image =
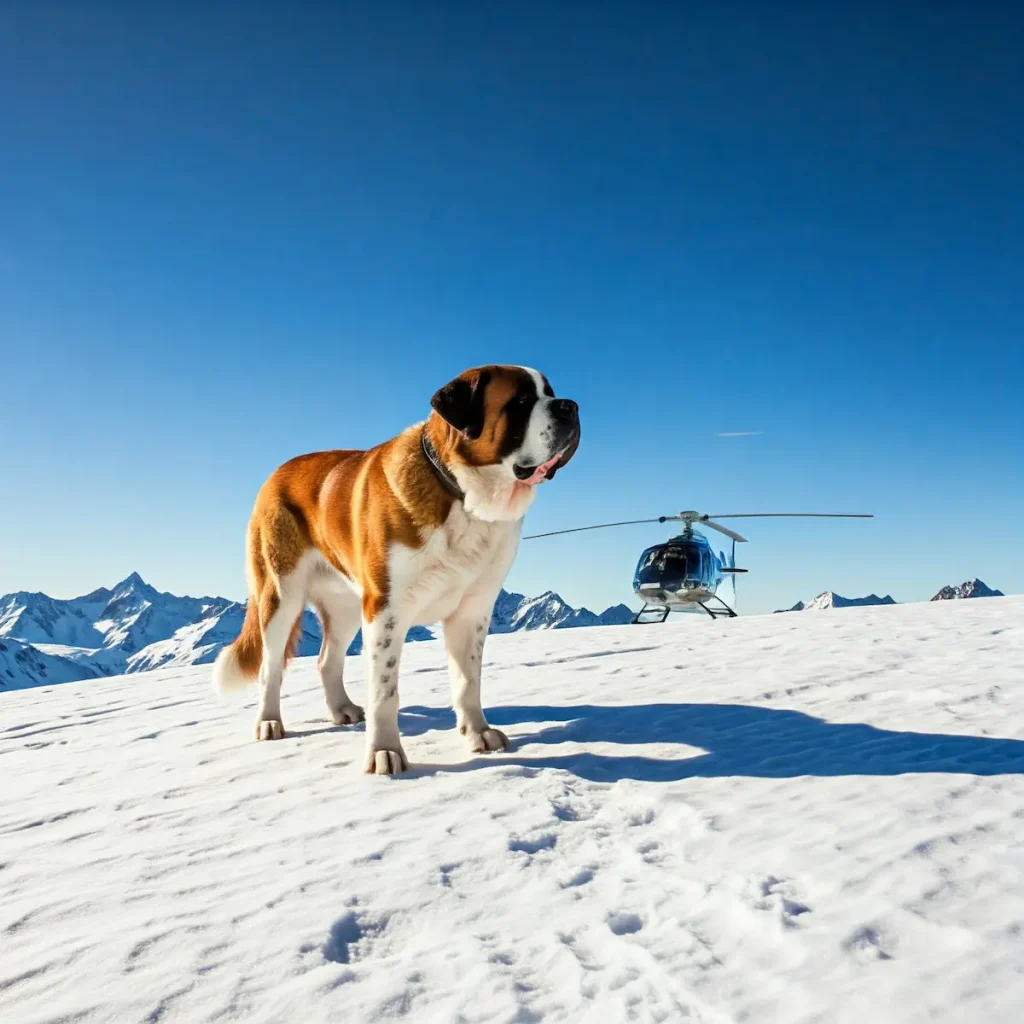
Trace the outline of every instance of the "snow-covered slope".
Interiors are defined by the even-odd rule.
[[[0,1019],[28,1024],[60,1019],[188,1024],[213,1020],[474,1022],[745,1021],[807,1023],[1013,1021],[1024,1016],[1024,598],[852,609],[840,615],[755,617],[708,624],[682,616],[663,626],[518,632],[488,640],[484,701],[516,747],[504,756],[470,757],[453,725],[441,642],[412,643],[403,653],[401,722],[414,771],[394,780],[360,776],[363,729],[330,727],[312,659],[294,663],[284,685],[286,740],[251,742],[252,708],[215,703],[204,666],[6,694],[0,701],[0,751],[5,790],[0,805]],[[352,696],[364,701],[361,659],[348,664]]]
[[[1004,596],[1001,591],[992,589],[976,577],[957,586],[943,586],[931,599],[932,601]]]
[[[27,678],[33,680],[33,685],[45,685],[68,682],[93,677],[95,673],[56,653],[50,653],[18,640],[0,637],[0,690],[21,688]]]
[[[32,652],[8,659],[8,670],[0,673],[0,690],[31,687],[52,682],[138,672],[162,667],[212,663],[220,649],[239,634],[246,605],[223,598],[184,598],[157,590],[134,573],[111,589],[101,588],[77,599],[59,600],[40,593],[21,592],[0,596],[0,637],[31,645]],[[632,614],[625,605],[614,606],[597,616],[585,608],[573,609],[550,591],[536,599],[501,591],[492,627],[495,632],[631,622]],[[305,612],[297,654],[307,656],[318,653],[322,636],[319,622],[312,611]],[[406,639],[417,641],[433,639],[433,630],[415,626]],[[348,653],[361,651],[361,636],[357,635]],[[59,659],[62,666],[46,666],[51,658]]]
[[[92,620],[77,603],[82,598],[71,601],[58,600],[41,593],[19,592],[0,596],[0,636],[15,637],[29,643],[50,643],[82,647],[100,647],[105,637],[94,625]],[[106,602],[98,602],[94,612],[100,612]]]
[[[780,612],[790,611],[825,610],[835,608],[845,608],[892,605],[898,603],[889,595],[881,597],[873,593],[865,597],[855,598],[846,598],[829,590],[821,593],[809,602],[798,601],[794,606],[788,609],[779,609]]]

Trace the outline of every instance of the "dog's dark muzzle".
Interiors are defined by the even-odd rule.
[[[555,449],[561,453],[558,463],[546,474],[549,481],[558,469],[564,467],[575,454],[580,442],[580,431],[579,410],[576,402],[568,399],[559,399],[551,402],[549,407],[553,420],[555,435]]]

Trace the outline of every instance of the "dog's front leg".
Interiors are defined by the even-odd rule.
[[[480,753],[509,748],[509,740],[503,732],[490,727],[484,715],[481,700],[481,678],[483,651],[492,613],[493,601],[479,601],[470,599],[462,604],[456,612],[444,621],[444,633],[449,662],[453,701],[459,732],[467,737],[471,752]]]
[[[364,602],[362,632],[367,684],[367,706],[366,753],[363,772],[374,774],[397,774],[408,769],[408,761],[401,745],[398,726],[399,697],[398,692],[400,660],[407,629],[394,608],[387,605],[375,610]]]

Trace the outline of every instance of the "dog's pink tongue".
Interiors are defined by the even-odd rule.
[[[527,485],[533,485],[543,481],[546,477],[548,471],[559,461],[560,455],[556,455],[546,462],[536,467],[533,474],[523,482]]]

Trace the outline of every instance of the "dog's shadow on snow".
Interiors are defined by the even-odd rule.
[[[947,773],[988,776],[1024,773],[1024,741],[997,737],[891,731],[863,724],[831,723],[800,712],[745,705],[661,704],[618,706],[500,706],[486,710],[491,725],[510,730],[514,748],[510,753],[477,757],[461,764],[416,766],[425,771],[463,772],[498,765],[564,769],[590,781],[611,782],[620,779],[662,782],[698,777],[792,778],[806,776],[893,776],[914,773]],[[447,708],[405,707],[400,714],[400,730],[406,737],[455,726],[454,714]],[[588,752],[585,747],[596,744],[642,745],[659,743],[695,747],[692,756],[672,757]],[[533,752],[532,747],[571,743],[585,748],[578,752],[552,755]],[[542,727],[526,734],[515,727],[534,724]]]

